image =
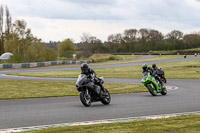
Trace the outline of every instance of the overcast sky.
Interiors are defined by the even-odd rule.
[[[103,41],[107,40],[108,35],[116,33],[123,33],[124,30],[133,28],[137,29],[146,28],[155,29],[160,31],[165,34],[175,29],[181,31],[185,33],[198,32],[200,31],[200,0],[0,0],[0,5],[7,5],[9,9],[12,16],[13,22],[17,19],[22,19],[26,21],[28,25],[28,28],[31,28],[33,35],[36,36],[46,42],[50,41],[62,41],[67,38],[71,38],[75,40],[75,42],[79,42],[81,37],[83,33],[88,33],[93,36],[95,36]]]

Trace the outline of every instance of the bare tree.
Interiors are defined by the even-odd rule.
[[[123,39],[126,44],[126,51],[131,52],[129,51],[134,51],[134,48],[137,42],[137,36],[138,32],[137,29],[127,29],[129,30],[125,30],[124,33],[124,38]]]
[[[91,35],[88,33],[83,33],[81,37],[81,41],[84,42],[89,42]]]
[[[136,39],[137,33],[137,29],[127,29],[129,30],[125,30],[124,33],[124,39],[128,42],[134,42]]]
[[[108,36],[108,42],[116,43],[120,44],[123,39],[122,34],[118,33],[116,34],[112,34]]]
[[[31,35],[31,30],[26,28],[27,24],[24,20],[16,20],[14,24],[12,24],[12,29],[10,35],[8,39],[5,39],[5,50],[13,53],[14,54],[16,53],[24,56],[25,58],[27,48],[28,46],[34,43],[34,38],[32,34]]]
[[[107,46],[109,50],[109,51],[115,53],[113,52],[118,52],[118,51],[122,45],[123,39],[122,34],[118,33],[116,34],[112,34],[108,36],[108,41]]]
[[[164,37],[161,32],[160,32],[156,30],[152,30],[154,29],[150,30],[149,35],[149,40],[152,46],[152,49],[155,50],[159,42],[163,40]]]
[[[3,54],[4,53],[4,49],[3,38],[3,18],[4,10],[2,4],[0,7],[0,54]]]
[[[23,20],[16,20],[14,24],[13,23],[14,32],[16,35],[17,33],[20,39],[21,39],[25,38],[26,32],[27,23]]]
[[[145,45],[148,40],[149,34],[149,30],[147,29],[140,29],[139,32],[139,39],[142,45]]]
[[[81,37],[82,42],[78,44],[79,50],[80,48],[83,52],[83,56],[88,57],[92,55],[93,53],[97,52],[99,48],[103,45],[101,41],[102,40],[97,39],[96,37],[91,35],[87,33],[83,33],[83,35]]]
[[[11,15],[9,11],[9,9],[6,5],[6,15],[5,13],[6,17],[5,28],[5,38],[8,39],[8,37],[11,32],[12,20]]]
[[[193,34],[189,34],[185,35],[183,39],[184,39],[184,41],[186,44],[184,48],[188,48],[186,47],[192,48],[196,48],[200,46],[200,34],[196,33],[196,35],[194,32]]]
[[[172,43],[177,42],[182,39],[183,39],[183,33],[182,32],[177,30],[174,30],[172,31],[166,35],[167,40],[171,43],[174,44]]]

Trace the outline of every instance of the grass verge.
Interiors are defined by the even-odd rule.
[[[142,55],[114,55],[117,57],[121,59],[122,60],[130,60],[135,59],[141,56]]]
[[[147,56],[132,55],[115,55],[118,56],[120,59],[121,57],[121,60],[113,62],[109,62],[103,63],[102,61],[102,64],[90,64],[93,66],[97,66],[106,65],[104,64],[108,65],[119,64],[134,63],[138,62],[151,61],[163,60],[174,59],[179,58],[183,58],[183,55],[156,55],[153,57],[145,59],[146,58],[143,58]],[[130,61],[132,60],[130,59],[138,59],[134,61],[135,60]],[[120,62],[123,60],[125,60],[124,62]],[[191,55],[187,56],[190,57],[191,57]]]
[[[51,128],[47,129],[30,131],[24,133],[73,133],[77,132],[86,133],[200,133],[200,115],[190,115],[188,116],[180,116],[162,119],[150,120],[138,120],[131,122],[109,123],[111,124],[101,124],[82,126],[81,126],[61,127],[59,128]]]
[[[92,59],[93,64],[94,63],[101,63],[111,61],[117,61],[126,60],[130,60],[135,59],[141,55],[118,55],[104,54],[95,54],[90,57],[90,59]]]
[[[48,97],[52,97],[71,96],[75,96],[79,95],[79,92],[77,90],[75,86],[75,82],[55,81],[43,81],[17,80],[0,80],[0,85],[1,83],[0,90],[0,99],[12,99],[31,98]],[[105,83],[104,86],[108,89],[111,94],[129,93],[142,92],[147,91],[147,90],[143,85],[135,84],[130,84],[110,83]]]
[[[200,60],[192,60],[190,61],[182,61],[169,63],[165,63],[157,64],[157,66],[162,68],[165,72],[166,76],[166,78],[181,79],[200,79]],[[127,67],[107,68],[99,69],[95,69],[95,71],[98,75],[97,74],[98,77],[102,76],[106,78],[142,78],[142,70],[141,66],[129,66]],[[10,74],[13,75],[21,76],[40,77],[52,77],[59,78],[57,77],[68,78],[77,78],[77,75],[79,75],[81,71],[79,70],[75,70],[73,71],[60,71],[42,72],[22,73]]]
[[[192,49],[188,49],[180,50],[175,50],[161,51],[152,51],[149,53],[154,54],[178,54],[176,53],[185,54],[198,53],[200,53],[200,48],[196,48]]]

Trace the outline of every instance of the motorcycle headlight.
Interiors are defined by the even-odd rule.
[[[143,79],[141,80],[142,84],[145,80]]]

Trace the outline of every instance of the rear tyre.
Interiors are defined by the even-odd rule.
[[[80,99],[83,105],[87,107],[91,106],[91,96],[84,91],[80,93]]]
[[[166,78],[162,77],[161,80],[164,82],[162,83],[167,83],[167,82]]]
[[[167,93],[167,89],[165,88],[163,88],[161,92],[162,95],[166,95]]]
[[[106,96],[102,96],[101,101],[104,105],[108,105],[111,101],[111,97],[110,94],[107,89],[104,90],[107,92],[104,92],[108,94]]]
[[[153,88],[149,85],[147,85],[147,87],[152,96],[156,96],[157,94],[157,93],[155,89],[156,88]]]

